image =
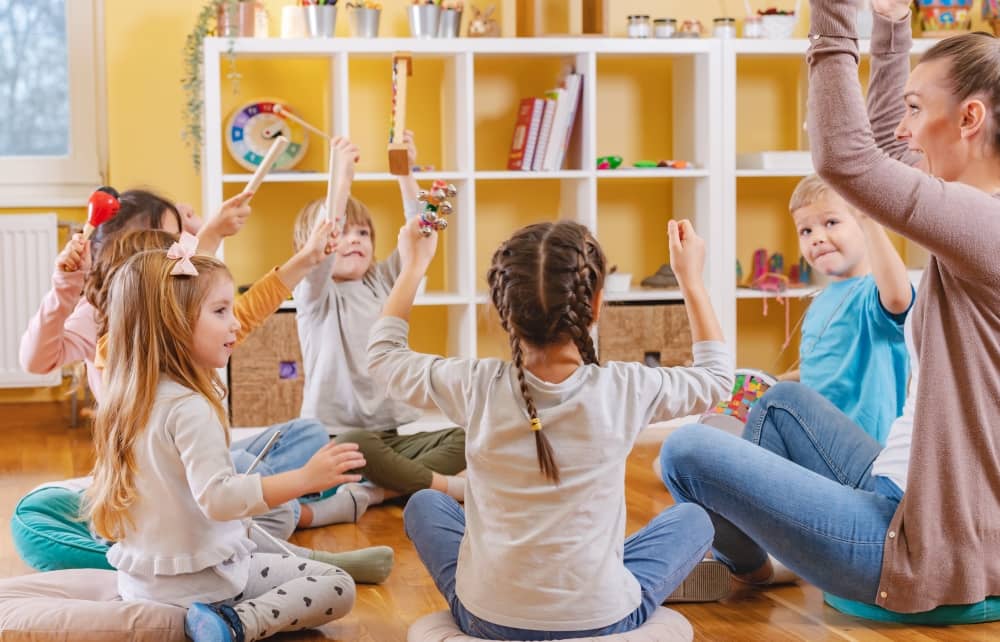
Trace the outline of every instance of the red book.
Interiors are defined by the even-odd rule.
[[[533,149],[533,140],[537,135],[537,129],[541,114],[544,101],[529,97],[521,100],[519,107],[510,149],[507,168],[513,170],[530,169],[530,156]]]

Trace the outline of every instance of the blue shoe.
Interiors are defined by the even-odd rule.
[[[244,632],[242,624],[232,607],[225,605],[215,606],[203,603],[195,603],[188,609],[185,620],[185,633],[194,642],[244,642]]]

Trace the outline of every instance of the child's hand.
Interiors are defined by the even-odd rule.
[[[877,13],[893,21],[897,21],[905,17],[910,12],[910,0],[872,0],[872,10]]]
[[[325,217],[319,219],[316,226],[313,230],[304,246],[299,250],[299,254],[305,258],[311,268],[322,262],[324,258],[335,251],[338,239],[336,225]]]
[[[182,230],[187,232],[193,235],[197,235],[201,229],[204,223],[201,217],[197,214],[192,205],[185,203],[177,203],[176,208],[181,218]]]
[[[670,256],[670,263],[682,289],[701,282],[705,259],[705,244],[703,239],[697,235],[690,220],[684,219],[680,221],[671,220],[668,224],[668,229]]]
[[[360,159],[360,152],[358,147],[345,137],[334,137],[331,141],[331,147],[334,157],[335,169],[337,173],[335,177],[338,183],[350,183],[354,178],[356,165]]]
[[[91,266],[90,240],[83,240],[82,234],[78,233],[73,235],[57,258],[56,264],[58,269],[64,272],[75,272],[81,270],[88,272]]]
[[[414,217],[401,227],[398,237],[397,249],[400,255],[401,263],[404,269],[412,269],[422,274],[426,271],[436,252],[438,237],[436,230],[432,230],[430,235],[425,237],[421,233],[420,217]]]
[[[344,483],[357,482],[363,478],[360,474],[344,474],[348,471],[363,468],[366,464],[364,456],[359,452],[357,443],[338,443],[331,441],[318,450],[300,470],[304,481],[303,494],[321,491]]]
[[[221,207],[219,213],[205,224],[202,229],[203,234],[212,234],[222,239],[237,234],[245,224],[251,213],[251,207],[248,202],[253,193],[241,193],[224,202]]]
[[[415,143],[414,135],[412,131],[407,129],[404,133],[403,141],[407,148],[407,153],[410,172],[416,164],[417,154],[417,150]]]

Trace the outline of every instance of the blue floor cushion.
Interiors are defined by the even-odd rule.
[[[105,558],[109,547],[90,532],[87,524],[79,519],[81,493],[76,490],[53,486],[36,489],[25,496],[17,504],[11,522],[13,540],[18,554],[31,567],[40,571],[89,568],[98,569],[112,569]]]
[[[944,605],[929,611],[914,613],[900,613],[887,610],[878,606],[841,598],[824,592],[824,600],[832,607],[845,614],[870,620],[918,625],[950,625],[984,623],[1000,620],[1000,597],[990,597],[976,604],[962,605]]]

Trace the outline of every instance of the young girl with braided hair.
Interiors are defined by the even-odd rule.
[[[496,359],[450,359],[412,352],[407,346],[408,318],[417,286],[436,250],[436,234],[422,238],[415,220],[400,231],[398,248],[403,267],[368,343],[369,371],[389,396],[420,408],[438,407],[455,424],[467,427],[466,450],[468,480],[464,508],[444,493],[424,489],[411,497],[404,512],[405,530],[448,604],[459,627],[470,636],[507,640],[563,639],[625,632],[639,627],[700,563],[714,531],[705,510],[671,506],[626,540],[625,465],[639,432],[651,423],[703,411],[728,395],[733,379],[733,363],[701,279],[705,245],[687,221],[669,223],[670,259],[686,299],[693,340],[694,367],[651,368],[639,363],[599,363],[590,333],[599,318],[607,265],[602,250],[587,228],[574,222],[540,223],[519,230],[496,250],[488,274],[491,297],[510,339],[512,362]]]
[[[228,362],[241,324],[233,314],[233,282],[228,270],[218,259],[198,255],[178,241],[167,250],[144,250],[130,259],[111,277],[106,308],[109,343],[105,375],[105,401],[98,407],[94,427],[94,483],[86,492],[85,514],[99,535],[115,542],[106,557],[118,571],[118,589],[124,600],[151,600],[189,608],[184,631],[196,642],[251,642],[279,632],[317,626],[343,616],[354,606],[355,582],[342,569],[320,562],[291,556],[255,552],[243,520],[301,495],[360,478],[345,472],[365,464],[355,444],[326,444],[301,468],[270,476],[235,473],[229,450],[228,422],[222,400],[225,391],[216,371]]]

